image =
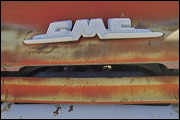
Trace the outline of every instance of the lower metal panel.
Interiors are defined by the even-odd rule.
[[[179,112],[178,104],[175,104],[176,108],[172,105],[164,106],[157,106],[137,105],[89,105],[69,104],[17,104],[5,102],[1,105],[1,118],[4,119],[178,119],[179,117],[178,110]],[[175,109],[178,109],[177,112]]]
[[[162,77],[132,77],[110,78],[52,78],[35,78],[31,77],[31,78],[26,77],[20,78],[22,77],[11,77],[1,78],[1,101],[18,102],[44,103],[91,103],[96,104],[94,103],[117,104],[134,104],[157,103],[179,103],[179,92],[178,94],[179,86],[179,76],[164,76]]]

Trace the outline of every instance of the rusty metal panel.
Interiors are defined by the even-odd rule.
[[[1,71],[18,71],[22,66],[47,65],[73,65],[112,64],[155,63],[160,63],[165,65],[171,69],[179,69],[179,14],[178,10],[179,10],[178,2],[173,1],[165,2],[159,1],[139,2],[105,1],[60,2],[52,2],[48,1],[40,2],[36,1],[18,2],[2,2],[1,39]],[[136,39],[114,40],[100,40],[97,36],[93,38],[83,38],[82,36],[78,42],[55,43],[49,44],[28,45],[23,43],[24,39],[30,39],[35,35],[45,33],[50,22],[62,20],[71,20],[74,22],[78,19],[88,18],[86,19],[97,18],[102,18],[107,27],[107,18],[120,18],[131,18],[133,27],[138,28],[145,28],[165,33],[163,37],[155,38]]]
[[[111,78],[53,78],[35,78],[7,77],[2,79],[1,86],[1,101],[18,102],[44,103],[91,103],[96,104],[94,103],[102,104],[100,103],[111,104],[134,104],[157,103],[179,103],[179,95],[178,91],[179,87],[179,76],[163,76],[161,77],[133,77]]]
[[[160,2],[146,2],[134,2],[96,1],[66,2],[55,1],[41,2],[28,1],[24,2],[2,1],[1,17],[2,15],[1,24],[1,71],[17,71],[24,66],[71,65],[84,65],[107,64],[130,64],[159,63],[166,65],[170,69],[179,69],[179,9],[178,2]],[[90,103],[133,104],[156,103],[179,103],[178,89],[179,82],[178,76],[164,76],[162,77],[134,77],[112,78],[29,78],[1,77],[1,101],[20,102],[49,103]],[[118,40],[100,40],[97,36],[93,38],[85,38],[81,37],[79,41],[75,42],[57,43],[45,44],[29,45],[22,43],[26,39],[31,39],[34,35],[46,33],[49,23],[61,20],[71,20],[74,22],[78,19],[83,19],[102,18],[107,27],[107,18],[131,18],[133,27],[138,28],[145,28],[165,33],[163,37],[155,38],[132,39]]]

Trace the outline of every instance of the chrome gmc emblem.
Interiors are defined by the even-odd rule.
[[[76,21],[74,26],[72,30],[72,21],[70,20],[63,21],[51,22],[49,26],[46,34],[38,35],[34,36],[32,39],[28,40],[24,40],[24,43],[27,44],[35,44],[48,43],[61,42],[76,41],[80,38],[81,34],[83,37],[93,37],[97,34],[100,39],[118,39],[137,38],[141,38],[158,37],[163,36],[163,33],[159,32],[152,32],[151,30],[147,29],[136,29],[132,27],[131,26],[131,20],[128,18],[112,18],[108,19],[108,29],[105,28],[103,21],[101,18],[96,18],[98,19],[90,19],[92,20],[84,19],[80,19]]]

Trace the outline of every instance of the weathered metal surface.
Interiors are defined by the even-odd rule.
[[[179,28],[179,9],[178,2],[131,2],[124,2],[120,1],[116,2],[106,1],[98,2],[100,1],[68,2],[37,2],[30,1],[26,2],[2,2],[1,17],[2,17],[1,34],[1,71],[16,71],[23,66],[44,65],[56,65],[79,64],[85,65],[86,64],[111,64],[154,63],[161,63],[172,69],[179,69],[179,31],[177,31]],[[165,36],[158,38],[135,39],[115,40],[100,40],[97,36],[93,38],[82,38],[77,42],[57,43],[47,44],[27,45],[23,43],[24,39],[30,39],[35,35],[40,34],[44,34],[47,30],[49,23],[61,20],[72,20],[73,22],[78,19],[84,19],[99,18],[99,17],[103,19],[105,24],[107,19],[112,17],[113,18],[131,18],[132,22],[132,27],[139,28],[146,28],[155,31],[163,32]]]
[[[115,104],[111,105],[100,105],[96,104],[92,105],[84,104],[17,104],[5,102],[3,102],[1,106],[1,119],[136,119],[178,119],[179,117],[179,112],[176,112],[172,107],[173,105],[163,106],[159,106],[139,105],[119,105]],[[179,109],[178,106],[177,109]]]
[[[26,77],[22,78],[14,77],[10,77],[2,78],[1,87],[1,101],[18,102],[44,103],[91,103],[96,104],[94,103],[107,104],[134,104],[157,103],[179,103],[179,95],[178,91],[179,87],[179,76],[164,76],[162,77],[133,77],[111,78],[69,78],[28,78]]]

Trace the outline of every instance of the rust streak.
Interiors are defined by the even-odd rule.
[[[58,46],[53,46],[55,47],[51,48],[52,49],[44,54],[47,54],[51,52],[56,48],[58,48]]]
[[[150,82],[147,76],[147,81],[149,85],[150,83]]]
[[[178,99],[175,92],[173,93],[175,98]]]
[[[8,100],[8,88],[5,94],[5,100]]]

